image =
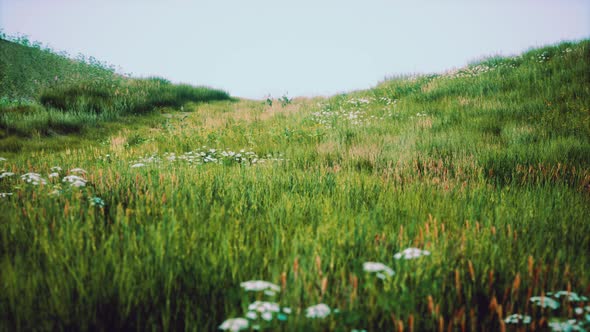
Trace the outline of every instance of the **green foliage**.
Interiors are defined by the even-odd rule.
[[[269,300],[292,309],[291,314],[260,323],[269,330],[384,330],[467,330],[488,331],[530,329],[549,330],[548,324],[573,318],[586,329],[587,299],[575,302],[548,293],[567,289],[589,298],[590,258],[585,253],[590,246],[590,117],[589,106],[590,41],[582,41],[533,50],[515,58],[489,58],[453,72],[384,81],[374,89],[335,96],[329,99],[293,100],[288,108],[267,109],[260,101],[185,103],[203,98],[198,89],[174,85],[162,79],[116,80],[111,84],[78,83],[44,90],[44,103],[26,99],[0,99],[3,118],[0,173],[0,330],[216,330],[226,318],[244,317],[254,300]],[[242,290],[241,282],[260,279],[278,284],[281,290],[274,296]],[[364,262],[382,262],[396,272],[381,278],[364,270]],[[332,314],[323,319],[306,318],[306,308],[319,303],[330,305]],[[394,255],[410,246],[428,250],[432,254],[412,260],[396,259]],[[529,298],[542,295],[552,296],[560,307],[543,309]],[[530,316],[531,325],[510,325],[505,319],[514,313]],[[67,175],[80,175],[86,185],[77,187]],[[38,173],[46,184],[33,185],[30,172]],[[71,132],[81,118],[79,134],[55,134]],[[161,112],[145,112],[152,107],[162,107]]]
[[[226,92],[205,87],[196,87],[184,84],[176,85],[162,78],[133,79],[116,74],[113,68],[91,57],[87,58],[80,56],[75,60],[66,58],[64,54],[57,54],[36,44],[32,48],[29,40],[22,36],[11,41],[0,39],[0,118],[0,126],[3,136],[15,135],[29,137],[36,135],[68,134],[81,132],[85,127],[95,127],[106,121],[112,121],[128,114],[145,114],[157,108],[168,107],[178,108],[189,102],[207,102],[217,100],[229,100],[230,96]]]

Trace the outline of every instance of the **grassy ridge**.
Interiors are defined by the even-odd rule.
[[[189,102],[202,102],[231,99],[226,92],[205,87],[172,84],[167,80],[158,78],[134,79],[116,74],[112,68],[94,58],[73,60],[37,45],[31,48],[28,39],[16,39],[12,41],[0,39],[0,110],[0,149],[18,152],[21,146],[16,141],[19,137],[52,136],[79,133],[89,127],[98,127],[108,121],[112,121],[128,115],[146,114],[157,108],[168,107],[178,108]]]
[[[228,317],[245,317],[253,300],[270,300],[293,310],[286,320],[256,321],[270,330],[437,330],[544,330],[572,318],[587,326],[587,301],[558,300],[559,308],[542,308],[529,299],[563,289],[590,296],[590,181],[589,40],[533,50],[515,58],[488,60],[445,74],[402,78],[382,82],[374,89],[322,99],[300,99],[284,105],[251,101],[186,104],[182,112],[168,110],[145,117],[146,122],[133,127],[122,126],[109,137],[80,148],[52,152],[36,151],[12,156],[0,165],[9,174],[0,179],[0,192],[12,193],[0,199],[0,321],[4,329],[143,330],[147,329],[214,330]],[[268,280],[282,288],[274,297],[242,290],[239,283],[254,279]],[[383,262],[396,272],[383,280],[362,268],[364,262]],[[431,251],[431,255],[412,260],[397,260],[393,255],[410,246]],[[306,318],[306,308],[321,302],[331,306],[332,314],[323,319]],[[515,313],[531,316],[529,324],[511,325],[505,319]],[[36,185],[21,176],[28,172],[37,172],[47,183]],[[86,186],[75,187],[64,177],[70,173],[85,179]]]
[[[72,84],[82,80],[103,81],[113,79],[114,69],[92,57],[87,59],[81,55],[76,60],[66,57],[65,53],[59,54],[37,43],[32,43],[25,37],[13,38],[0,33],[0,98],[11,100],[33,100],[39,97],[42,91],[64,84]]]

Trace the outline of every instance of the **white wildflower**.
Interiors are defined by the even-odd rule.
[[[544,308],[548,307],[555,310],[555,309],[559,308],[560,304],[556,301],[549,297],[545,296],[537,296],[535,297],[531,297],[529,301],[533,303]]]
[[[14,173],[10,172],[4,172],[0,174],[0,179],[4,178],[5,177],[10,177],[15,175]]]
[[[138,163],[131,165],[131,168],[137,168],[147,166],[143,163]]]
[[[431,254],[429,251],[416,248],[408,248],[400,252],[395,254],[394,257],[395,259],[399,259],[403,258],[407,260],[412,259],[418,258],[422,256],[427,256]]]
[[[266,281],[260,280],[253,280],[249,281],[243,282],[239,285],[247,291],[260,291],[271,290],[276,292],[280,292],[280,287],[277,285]]]
[[[549,292],[547,294],[548,296],[552,296],[558,299],[562,298],[563,297],[568,299],[568,301],[573,302],[584,302],[589,300],[586,296],[581,296],[574,292],[570,292],[562,290],[555,293]]]
[[[372,273],[376,273],[377,277],[381,279],[385,279],[388,276],[393,276],[395,273],[391,268],[381,263],[377,262],[366,262],[364,263],[363,264],[363,270],[366,272]]]
[[[71,182],[71,186],[76,187],[84,187],[86,184],[86,182],[80,181],[76,181],[72,183]]]
[[[272,313],[270,312],[265,312],[261,314],[262,319],[266,320],[267,321],[271,321],[272,319]]]
[[[249,311],[246,315],[246,318],[253,320],[256,320],[258,318],[258,314],[257,313],[253,311]]]
[[[51,171],[54,172],[61,172],[62,170],[62,168],[58,166],[53,166],[55,167],[51,167]]]
[[[21,176],[21,179],[25,181],[34,185],[45,184],[48,182],[37,173],[26,173]]]
[[[551,322],[548,324],[552,331],[568,331],[566,332],[575,331],[586,331],[582,325],[577,321],[575,319],[571,319],[567,321],[557,321]]]
[[[531,317],[527,315],[515,314],[508,316],[505,320],[506,323],[509,324],[530,324],[531,322]]]
[[[307,308],[306,311],[306,317],[309,318],[324,318],[328,316],[330,314],[331,310],[329,306],[323,303],[321,303]]]
[[[0,193],[0,197],[3,198],[7,198],[5,197],[11,196],[14,194],[12,193]]]
[[[240,331],[248,328],[249,324],[248,320],[244,318],[231,318],[233,319],[228,319],[222,323],[219,327],[220,330],[236,332],[234,331]]]
[[[264,301],[255,301],[248,306],[248,310],[253,311],[257,311],[262,313],[267,312],[278,312],[280,311],[280,307],[277,303]]]
[[[87,182],[84,178],[74,175],[68,175],[70,176],[65,176],[62,181],[63,182],[75,183],[76,182],[83,182],[84,184]]]
[[[7,159],[6,158],[0,157],[0,162],[3,161],[7,161]]]
[[[59,173],[55,172],[51,173],[47,176],[50,178],[52,178],[59,177]]]

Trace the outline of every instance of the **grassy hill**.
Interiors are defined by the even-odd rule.
[[[81,132],[90,128],[104,127],[105,123],[119,120],[125,116],[150,113],[156,109],[168,107],[178,108],[189,102],[207,102],[215,100],[229,100],[230,96],[226,92],[203,87],[195,87],[183,84],[177,85],[160,78],[136,79],[116,74],[112,68],[91,57],[87,59],[81,56],[74,60],[37,45],[32,46],[26,38],[10,40],[0,39],[0,150],[19,152],[23,145],[18,142],[25,138],[67,135]]]
[[[156,112],[122,112],[117,122],[104,122],[105,132],[84,131],[66,136],[85,141],[85,145],[58,147],[53,135],[17,136],[21,151],[0,153],[0,211],[0,327],[9,330],[49,329],[62,330],[217,330],[227,318],[247,317],[248,328],[275,330],[459,331],[546,330],[577,326],[589,329],[590,257],[590,40],[532,50],[516,57],[487,59],[464,68],[435,75],[402,77],[385,81],[372,89],[326,98],[285,100],[268,103],[246,100],[183,104],[184,99],[174,96]],[[70,89],[59,87],[38,96],[33,106],[67,114],[80,104],[98,114],[112,107],[112,98],[90,92],[70,98]],[[265,283],[243,283],[260,279],[276,284],[263,291],[252,290]],[[322,303],[330,308],[329,316],[317,318],[327,307],[308,308]],[[120,84],[156,84],[144,80]]]

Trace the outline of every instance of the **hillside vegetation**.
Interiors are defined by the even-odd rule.
[[[0,149],[18,152],[22,146],[18,141],[23,138],[55,136],[79,133],[88,128],[96,128],[109,121],[119,120],[123,116],[149,113],[158,108],[167,107],[179,108],[188,102],[207,102],[217,100],[229,100],[230,96],[226,92],[203,87],[195,87],[183,84],[177,85],[160,78],[136,79],[116,74],[113,68],[91,57],[87,59],[81,56],[76,59],[71,59],[42,47],[38,44],[32,45],[26,38],[0,39]]]
[[[83,94],[70,94],[70,87],[55,87],[35,98],[34,107],[69,114],[78,107],[99,115],[111,109],[125,109],[117,122],[104,122],[104,132],[85,131],[68,135],[86,143],[75,147],[57,146],[54,136],[26,138],[12,127],[4,127],[21,145],[17,153],[0,144],[0,193],[0,330],[219,330],[242,324],[245,330],[333,331],[512,331],[590,328],[590,107],[590,40],[532,50],[516,57],[487,59],[458,70],[435,75],[400,77],[385,81],[372,89],[324,98],[260,102],[246,100],[188,104],[180,92],[158,108],[145,114],[134,104],[117,105],[118,95],[95,93],[81,82],[72,82]],[[156,93],[167,93],[168,82],[123,79],[122,85],[154,84]]]

